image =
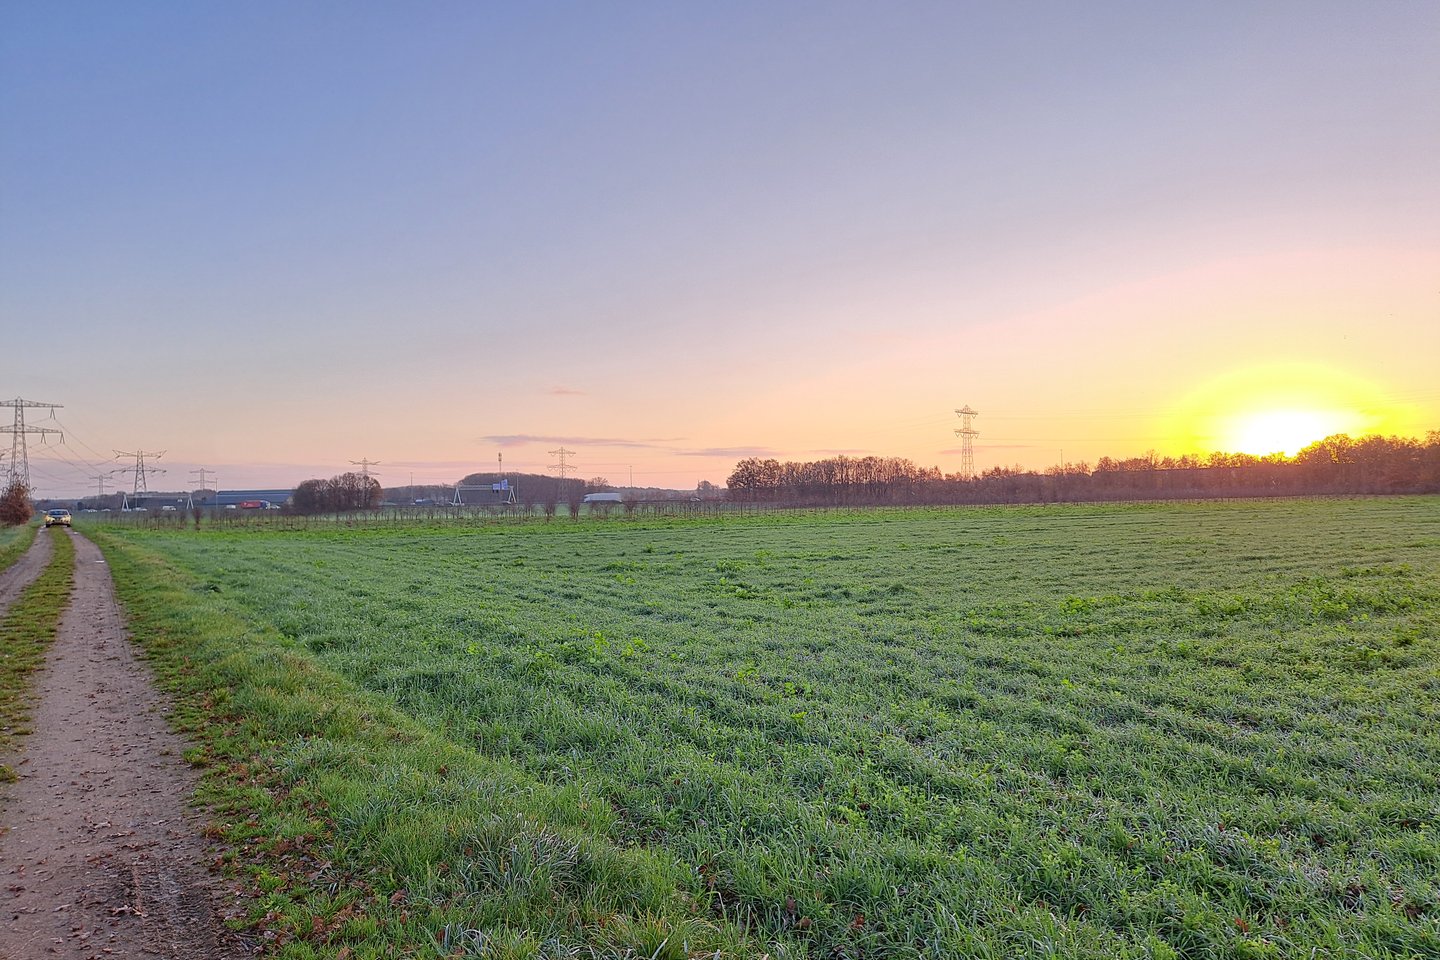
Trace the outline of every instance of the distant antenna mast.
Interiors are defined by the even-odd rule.
[[[7,485],[12,485],[18,482],[28,489],[30,485],[27,448],[25,438],[27,434],[39,434],[43,437],[51,433],[60,435],[63,443],[63,433],[58,429],[25,425],[24,410],[28,408],[58,408],[62,405],[16,399],[0,402],[0,407],[14,407],[14,422],[12,427],[0,427],[0,433],[12,433],[12,442]]]
[[[567,473],[571,466],[567,461],[567,457],[575,455],[575,451],[566,450],[563,446],[557,450],[549,451],[550,454],[558,458],[558,463],[552,465],[559,470],[559,477],[562,481],[567,478]]]
[[[954,431],[956,436],[961,437],[961,476],[965,479],[973,479],[975,475],[974,453],[973,444],[974,438],[979,436],[979,431],[973,428],[973,419],[979,412],[967,406],[954,410],[962,421],[962,427]]]
[[[157,459],[163,457],[165,451],[155,452],[148,452],[138,449],[134,453],[115,450],[116,458],[124,458],[133,457],[135,461],[134,466],[117,469],[115,473],[134,473],[134,483],[132,496],[138,497],[143,493],[148,493],[147,475],[153,473],[165,473],[165,469],[147,466],[146,458]]]

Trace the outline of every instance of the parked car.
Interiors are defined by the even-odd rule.
[[[46,512],[44,519],[44,526],[47,528],[54,525],[64,525],[68,527],[72,525],[72,519],[70,511],[66,509],[53,509]]]

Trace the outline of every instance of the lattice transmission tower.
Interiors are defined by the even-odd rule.
[[[559,478],[563,481],[566,477],[572,465],[568,463],[567,458],[574,455],[575,451],[566,450],[563,446],[556,450],[548,451],[552,455],[557,457],[558,462],[552,466],[559,470]]]
[[[194,484],[198,481],[198,487],[202,492],[202,504],[204,500],[203,494],[212,491],[209,483],[213,482],[213,492],[215,496],[212,502],[218,504],[218,496],[219,492],[218,481],[214,471],[211,471],[203,467],[189,471],[189,483]],[[194,509],[193,489],[187,493],[187,508]]]
[[[350,464],[362,466],[361,472],[363,477],[367,479],[372,475],[369,468],[372,466],[378,465],[382,462],[376,461],[371,461],[366,458],[362,458],[362,460],[356,461],[350,461]]]
[[[14,407],[13,427],[0,427],[0,433],[12,433],[12,443],[7,480],[7,487],[18,482],[28,489],[30,485],[26,438],[27,434],[37,434],[43,437],[49,434],[59,435],[63,443],[63,432],[59,429],[26,425],[24,418],[25,409],[41,408],[52,409],[58,408],[63,405],[17,399],[6,401],[0,401],[0,407]]]
[[[975,478],[974,449],[974,438],[980,435],[979,431],[973,428],[973,419],[979,412],[967,406],[954,410],[962,421],[962,427],[954,431],[955,435],[961,438],[961,476],[966,479],[971,479]]]
[[[134,466],[119,468],[113,471],[118,474],[134,473],[134,483],[131,496],[138,497],[142,494],[148,494],[148,475],[154,473],[165,473],[165,469],[146,465],[147,458],[158,459],[164,456],[165,451],[149,452],[138,449],[134,452],[115,451],[116,458],[134,458]]]

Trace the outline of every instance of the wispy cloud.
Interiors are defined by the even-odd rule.
[[[824,448],[820,449],[813,449],[808,452],[832,456],[858,456],[871,455],[873,451],[861,448]]]
[[[772,449],[764,447],[711,447],[698,449],[676,451],[677,455],[695,457],[778,457],[780,453]]]
[[[478,442],[494,444],[503,447],[515,447],[538,443],[573,444],[579,446],[593,446],[647,449],[667,449],[667,445],[683,438],[624,438],[515,434],[509,435],[487,435],[477,438]]]
[[[586,395],[586,391],[563,386],[557,386],[550,389],[548,393],[553,396],[582,396]]]

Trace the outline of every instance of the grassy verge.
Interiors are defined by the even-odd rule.
[[[12,750],[14,737],[27,734],[29,675],[43,663],[46,650],[55,637],[60,619],[69,597],[73,578],[73,544],[68,536],[56,532],[52,556],[45,570],[11,607],[0,622],[0,756]],[[0,780],[14,780],[14,772],[6,765],[0,763]]]
[[[199,799],[213,811],[212,835],[227,847],[221,859],[229,874],[247,881],[255,898],[248,921],[273,955],[283,958],[437,956],[496,958],[629,957],[669,960],[756,955],[740,930],[707,917],[700,879],[664,854],[623,843],[621,818],[609,803],[581,788],[548,786],[506,760],[488,758],[440,737],[387,702],[321,667],[304,646],[248,619],[212,584],[197,580],[147,550],[100,530],[93,534],[109,561],[119,597],[161,683],[177,700],[176,722],[195,744],[186,759],[204,771]]]
[[[38,529],[38,525],[32,523],[9,527],[0,527],[0,571],[7,569],[27,550],[34,538]]]

